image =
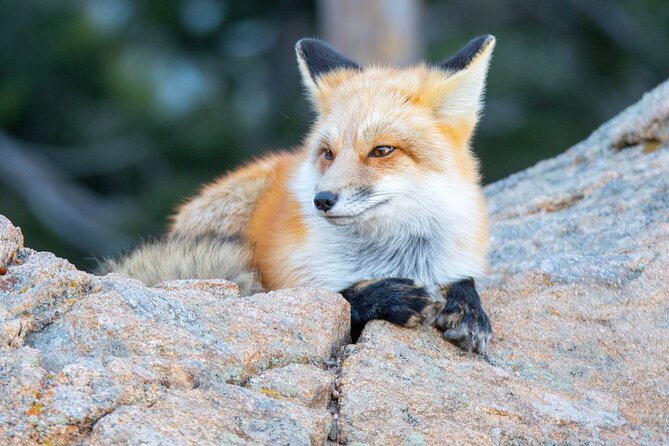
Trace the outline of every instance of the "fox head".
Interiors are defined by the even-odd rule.
[[[313,39],[301,39],[296,46],[298,62],[305,87],[318,116],[305,141],[305,158],[294,180],[294,189],[304,207],[333,225],[361,228],[382,226],[389,221],[410,223],[423,217],[437,219],[443,216],[466,226],[469,219],[486,220],[477,161],[470,149],[470,141],[480,115],[486,75],[495,41],[490,35],[474,39],[453,56],[436,66],[420,65],[408,68],[362,67],[340,54],[326,43]]]

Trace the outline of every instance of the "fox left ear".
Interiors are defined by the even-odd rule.
[[[304,38],[297,42],[296,47],[297,58],[303,82],[312,96],[316,96],[318,91],[321,86],[319,82],[324,75],[339,69],[346,69],[359,71],[362,68],[357,64],[339,53],[332,47],[326,43],[317,39]]]
[[[455,54],[437,66],[449,75],[445,85],[442,104],[439,111],[446,117],[464,117],[476,119],[481,109],[485,88],[485,81],[493,49],[495,45],[495,38],[491,35],[485,35],[472,40]]]

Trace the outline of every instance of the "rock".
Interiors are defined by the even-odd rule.
[[[294,362],[309,362],[320,364],[334,355],[348,337],[348,305],[339,295],[310,289],[286,290],[244,298],[221,299],[208,293],[201,293],[197,304],[192,304],[193,296],[137,286],[134,282],[115,278],[104,282],[99,292],[73,304],[66,314],[41,331],[30,336],[29,343],[43,352],[42,364],[47,370],[56,371],[77,358],[92,356],[106,362],[118,358],[163,359],[179,369],[187,381],[177,380],[174,385],[199,386],[225,382],[240,384],[252,376],[271,367],[279,367]]]
[[[669,288],[669,81],[665,83],[568,152],[487,187],[492,223],[491,276],[483,282],[482,299],[495,328],[488,357],[467,354],[443,342],[434,330],[411,331],[376,321],[366,327],[357,345],[348,347],[342,369],[339,414],[339,441],[345,444],[385,445],[390,444],[448,444],[497,445],[668,444],[669,415],[669,323]]]
[[[16,445],[22,445],[37,444],[32,437],[36,430],[38,421],[38,416],[41,411],[42,383],[45,378],[45,372],[39,366],[40,351],[27,347],[22,347],[10,352],[0,353],[0,438],[3,444]]]
[[[154,404],[148,407],[144,405],[122,406],[96,424],[89,439],[83,444],[93,446],[133,445],[137,444],[148,445],[268,445],[321,445],[325,442],[329,417],[323,412],[319,413],[292,403],[281,401],[232,385],[221,385],[205,391],[198,389],[177,389],[168,391]]]
[[[4,242],[3,248],[15,253],[6,273],[0,276],[0,437],[3,444],[118,444],[164,444],[169,439],[186,444],[228,443],[233,444],[322,444],[329,432],[330,416],[325,405],[314,406],[319,388],[305,388],[304,402],[277,401],[269,394],[238,387],[270,368],[280,368],[293,364],[316,382],[317,371],[328,377],[328,389],[333,377],[317,368],[327,365],[349,338],[349,305],[340,295],[313,289],[284,290],[242,298],[236,285],[220,280],[167,282],[153,288],[116,274],[98,277],[77,270],[64,259]],[[3,234],[17,233],[7,224],[3,228]]]
[[[492,223],[491,275],[478,284],[495,330],[488,356],[471,355],[449,344],[433,329],[407,330],[378,320],[367,325],[358,343],[342,348],[349,338],[349,304],[336,293],[300,288],[240,298],[237,286],[222,280],[164,282],[153,288],[119,275],[93,276],[50,254],[24,248],[21,231],[0,215],[0,444],[16,445],[213,444],[324,444],[328,437],[339,444],[372,445],[402,444],[527,445],[668,444],[669,340],[669,83],[665,83],[568,152],[487,187]]]
[[[232,282],[220,279],[208,279],[204,280],[188,279],[186,280],[178,280],[166,281],[155,285],[155,287],[172,291],[178,291],[183,295],[191,295],[195,297],[194,302],[197,302],[197,298],[201,292],[205,292],[221,298],[236,297],[240,296],[239,286]]]
[[[19,228],[13,226],[9,220],[0,214],[0,276],[4,275],[6,271],[6,267],[11,263],[17,250],[23,246],[24,238]]]
[[[7,273],[0,277],[0,350],[22,346],[25,337],[51,323],[68,310],[75,302],[92,292],[95,287],[92,276],[77,270],[72,264],[49,253],[37,253],[25,247],[15,250],[13,264],[9,266]]]
[[[247,386],[260,392],[279,400],[284,399],[296,402],[306,407],[325,410],[330,400],[334,377],[333,375],[317,367],[294,363],[282,368],[269,370],[250,379]]]

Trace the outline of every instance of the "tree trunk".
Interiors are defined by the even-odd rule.
[[[422,6],[422,0],[318,0],[318,18],[322,37],[341,52],[362,64],[379,63],[405,65],[417,62],[422,55],[419,29],[420,25]]]

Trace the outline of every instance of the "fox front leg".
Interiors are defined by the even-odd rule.
[[[367,322],[376,319],[385,320],[401,326],[412,328],[434,321],[443,306],[443,301],[438,295],[436,300],[428,289],[414,280],[402,278],[384,278],[378,279],[361,281],[339,292],[351,305],[351,336],[355,342]]]
[[[468,351],[474,351],[481,354],[485,353],[486,347],[492,335],[492,329],[490,321],[482,307],[478,293],[473,279],[465,279],[440,288],[445,301],[443,308],[439,312],[435,320],[434,325],[443,332],[443,337],[451,342]]]
[[[355,341],[367,322],[376,319],[386,320],[398,325],[411,328],[426,324],[432,324],[442,332],[445,339],[470,352],[484,353],[492,334],[490,321],[482,307],[473,279],[462,280],[440,288],[441,296],[434,298],[434,292],[414,280],[401,278],[384,278],[359,282],[340,292],[351,305],[351,335]]]

